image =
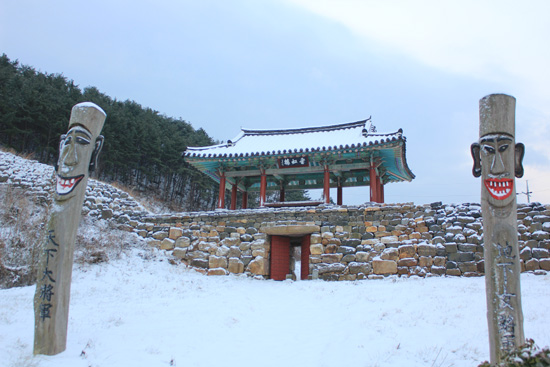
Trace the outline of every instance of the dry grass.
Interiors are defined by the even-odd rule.
[[[36,279],[36,268],[38,260],[40,241],[44,235],[46,221],[48,213],[48,208],[34,202],[26,190],[8,185],[0,185],[0,220],[2,224],[0,228],[0,288],[28,285],[34,283]]]

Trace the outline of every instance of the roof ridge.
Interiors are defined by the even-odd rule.
[[[306,127],[300,128],[278,129],[269,130],[255,129],[249,129],[241,128],[241,131],[246,135],[281,135],[290,134],[307,133],[323,131],[330,131],[339,130],[357,127],[363,127],[370,118],[354,122],[343,123],[323,126]]]

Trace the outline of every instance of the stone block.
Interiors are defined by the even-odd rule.
[[[239,258],[242,256],[242,252],[238,246],[233,246],[229,248],[229,252],[227,253],[227,257],[230,258],[232,257]]]
[[[408,245],[402,245],[398,247],[399,257],[400,258],[411,258],[415,256],[416,255],[416,251],[415,246],[407,244]]]
[[[222,268],[226,269],[228,265],[227,259],[228,258],[220,256],[213,255],[209,256],[209,267],[210,269],[217,268]]]
[[[175,240],[180,237],[181,237],[183,233],[183,229],[178,227],[170,227],[168,237],[173,240]]]
[[[370,260],[370,256],[368,252],[360,251],[355,254],[357,263],[358,262],[367,262]]]
[[[462,273],[473,273],[477,272],[477,264],[473,261],[469,262],[466,262],[458,264],[458,268],[462,271]]]
[[[474,253],[468,252],[458,252],[454,253],[449,253],[448,258],[450,261],[463,262],[467,262],[472,261],[476,258],[475,257]]]
[[[313,255],[319,255],[324,253],[324,247],[321,243],[317,243],[315,244],[311,244],[310,247],[310,254]]]
[[[461,276],[462,274],[460,270],[461,269],[447,269],[446,271],[446,275],[453,276]]]
[[[432,266],[431,269],[431,273],[437,275],[442,275],[446,274],[446,268],[442,266]]]
[[[374,274],[381,275],[392,274],[396,274],[397,272],[397,262],[392,260],[374,259],[372,263],[373,269]]]
[[[418,240],[422,238],[422,234],[418,232],[414,232],[410,234],[409,235],[409,239],[414,240],[412,239],[416,239]]]
[[[397,262],[397,266],[400,267],[410,267],[415,266],[419,263],[418,262],[416,259],[412,258],[402,258]]]
[[[549,258],[550,256],[549,250],[542,248],[534,248],[530,251],[532,251],[532,257],[535,258],[540,259],[545,258]]]
[[[350,262],[348,266],[349,272],[352,274],[356,274],[361,273],[368,274],[370,271],[370,264],[362,262]]]
[[[321,235],[317,233],[312,233],[310,237],[310,243],[311,245],[316,244],[320,244],[321,242]]]
[[[378,243],[380,243],[380,239],[375,238],[377,239],[363,239],[362,241],[362,245],[374,245]]]
[[[477,246],[476,244],[462,243],[460,244],[458,244],[458,250],[464,252],[476,252],[477,250]]]
[[[207,269],[209,268],[209,261],[205,259],[197,258],[191,260],[191,266],[200,268]]]
[[[245,234],[241,234],[240,239],[243,242],[252,242],[254,239],[253,235],[246,233]]]
[[[536,232],[532,233],[531,238],[537,241],[546,240],[550,238],[550,234],[544,231],[540,230],[541,231],[534,231]]]
[[[345,246],[355,248],[362,243],[360,239],[348,238],[350,239],[343,239],[342,241],[342,245]]]
[[[394,243],[398,242],[398,237],[396,236],[384,236],[386,237],[381,237],[380,240],[383,244]]]
[[[251,246],[252,253],[251,253],[253,257],[261,256],[262,257],[267,258],[269,254],[266,248],[262,246],[258,247],[255,248]]]
[[[235,274],[239,274],[244,272],[244,264],[239,258],[235,257],[230,257],[228,263],[228,271],[231,273]]]
[[[248,264],[247,269],[249,271],[253,274],[258,275],[269,275],[269,264],[268,260],[260,256],[258,256]]]
[[[419,256],[426,256],[430,257],[436,256],[436,246],[431,244],[419,244],[417,247],[417,252]]]
[[[231,237],[227,237],[222,240],[221,239],[221,244],[226,246],[229,247],[237,245],[241,242],[240,240],[240,236],[239,238]]]
[[[244,252],[250,250],[251,242],[241,242],[238,246],[241,251]]]
[[[165,231],[158,231],[153,233],[152,237],[157,240],[162,240],[168,237],[168,233]]]
[[[191,240],[187,237],[179,237],[175,242],[175,247],[182,248],[186,248],[190,246],[191,242]]]
[[[338,246],[334,244],[327,244],[324,251],[326,253],[335,253],[338,248]]]
[[[436,256],[433,261],[433,265],[436,266],[440,267],[445,266],[446,261],[446,257],[440,256]]]
[[[162,250],[173,250],[175,246],[175,241],[171,239],[167,238],[166,238],[161,241],[160,248]]]
[[[432,266],[434,261],[432,257],[428,257],[422,256],[418,258],[418,265],[421,267],[430,267]]]
[[[458,268],[458,266],[456,262],[452,261],[447,261],[446,264],[446,269],[454,269]]]
[[[352,254],[356,251],[354,247],[344,246],[340,246],[336,251],[336,253],[340,253],[345,255],[348,254]]]
[[[334,273],[339,273],[343,272],[346,268],[347,267],[343,264],[339,263],[335,263],[331,264],[327,264],[319,266],[318,270],[319,274]]]
[[[388,260],[397,261],[399,258],[399,253],[397,248],[385,248],[380,256],[380,258],[383,260]]]
[[[355,254],[348,254],[344,255],[341,261],[343,263],[347,263],[354,262],[356,259]]]
[[[334,233],[327,231],[326,231],[322,233],[321,236],[324,239],[329,239],[334,237]]]
[[[539,265],[540,269],[548,271],[550,271],[550,258],[544,258],[539,260]]]
[[[179,259],[184,259],[187,252],[187,250],[185,249],[176,248],[172,253],[172,256]]]
[[[343,254],[341,253],[336,253],[334,254],[322,254],[321,257],[321,262],[329,264],[334,263],[338,263],[342,260],[343,256]]]
[[[397,274],[400,276],[409,275],[410,269],[409,267],[399,267],[398,265],[397,270]]]
[[[228,275],[228,271],[226,269],[222,268],[212,268],[210,269],[209,269],[207,274],[208,276],[217,275]]]
[[[539,260],[535,259],[531,259],[525,262],[525,270],[528,271],[533,271],[538,270],[540,269]]]

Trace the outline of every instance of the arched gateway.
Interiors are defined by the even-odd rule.
[[[241,129],[241,133],[234,139],[218,145],[202,147],[188,147],[183,156],[187,162],[219,183],[219,193],[218,208],[225,208],[225,190],[230,189],[232,194],[230,208],[236,210],[237,194],[239,190],[243,195],[243,209],[247,207],[248,192],[260,191],[260,207],[293,204],[284,202],[285,190],[302,189],[323,189],[323,203],[330,203],[330,187],[337,188],[337,204],[342,205],[342,187],[370,186],[370,202],[384,203],[384,185],[391,182],[411,181],[415,177],[407,165],[406,158],[405,138],[401,129],[394,133],[379,134],[368,119],[360,121],[326,126],[275,130],[259,130]],[[280,203],[265,203],[267,190],[280,190]]]

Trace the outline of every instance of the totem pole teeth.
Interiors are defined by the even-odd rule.
[[[66,195],[73,191],[74,189],[84,176],[84,175],[77,176],[73,177],[62,177],[58,175],[57,178],[56,191],[58,195]]]
[[[492,197],[498,200],[502,200],[508,198],[512,194],[513,184],[513,179],[496,179],[490,178],[485,180],[484,184],[488,191]]]

